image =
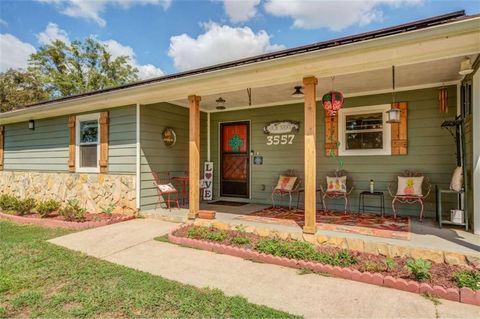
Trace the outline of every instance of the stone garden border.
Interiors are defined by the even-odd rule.
[[[450,288],[446,289],[438,285],[432,286],[426,283],[421,283],[411,280],[406,280],[376,273],[362,272],[346,267],[332,266],[315,262],[291,259],[285,257],[281,257],[260,253],[250,249],[227,245],[208,241],[175,236],[174,233],[178,230],[190,226],[190,224],[184,224],[171,231],[168,235],[169,242],[183,246],[210,251],[217,253],[229,255],[259,262],[273,264],[286,267],[301,269],[308,269],[315,272],[327,273],[333,276],[345,279],[352,280],[385,287],[392,288],[418,294],[429,293],[443,299],[480,306],[480,291],[474,291],[469,288]]]
[[[32,218],[14,215],[7,214],[0,212],[0,219],[7,220],[11,221],[18,224],[27,224],[40,226],[52,228],[60,228],[74,230],[81,230],[85,229],[98,227],[130,220],[136,217],[132,215],[127,217],[127,215],[120,219],[96,221],[78,222],[65,221],[53,219],[43,218]]]

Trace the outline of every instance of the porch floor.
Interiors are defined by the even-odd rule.
[[[431,249],[472,254],[480,254],[480,236],[467,232],[460,228],[449,227],[440,229],[435,221],[431,219],[425,219],[421,223],[417,217],[411,217],[410,234],[410,240],[371,236],[362,234],[327,230],[317,230],[316,235],[322,235],[349,238],[355,238],[367,241],[380,242],[395,245],[419,248]],[[261,228],[265,228],[292,233],[302,233],[302,227],[295,223],[285,223],[280,220],[278,224],[269,220],[268,223],[242,219],[238,219],[239,215],[247,215],[271,207],[271,205],[253,204],[250,203],[242,206],[229,206],[209,204],[202,203],[200,208],[217,211],[216,220],[233,225],[237,224],[250,225]],[[172,208],[171,210],[165,209],[148,210],[141,212],[147,217],[154,218],[158,218],[171,221],[182,222],[187,221],[188,209],[182,208],[178,209]]]

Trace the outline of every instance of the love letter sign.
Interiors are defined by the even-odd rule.
[[[203,200],[212,200],[213,198],[213,162],[205,162],[204,165],[204,175],[202,188],[203,192]]]

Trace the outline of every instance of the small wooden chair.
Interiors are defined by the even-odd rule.
[[[152,172],[153,177],[159,200],[157,201],[156,208],[162,203],[166,203],[168,209],[171,209],[171,203],[175,203],[178,209],[180,207],[179,202],[179,194],[177,189],[171,184],[170,179],[170,172]],[[174,196],[174,198],[171,197]]]
[[[412,204],[419,203],[421,207],[420,214],[420,221],[424,220],[423,219],[424,209],[425,202],[429,195],[430,195],[432,186],[428,179],[429,178],[420,173],[407,170],[400,176],[407,177],[423,177],[422,186],[421,184],[422,190],[422,195],[398,195],[398,180],[397,183],[397,188],[396,193],[392,192],[392,184],[395,184],[395,182],[391,182],[388,187],[389,194],[392,198],[392,209],[394,213],[394,218],[396,218],[396,212],[395,203],[398,202],[402,204]]]
[[[350,178],[345,170],[336,170],[328,175],[328,177],[335,177],[340,178],[346,176],[346,188],[344,192],[338,191],[333,191],[329,190],[326,180],[322,183],[320,183],[320,189],[322,196],[322,200],[323,208],[327,211],[326,199],[343,199],[345,203],[345,212],[350,211],[350,205],[349,198],[354,188],[354,184],[353,183],[352,178]]]
[[[301,179],[295,170],[290,169],[286,171],[281,175],[279,177],[277,183],[273,185],[271,199],[272,197],[272,204],[275,209],[275,198],[278,197],[289,196],[289,209],[292,209],[292,195],[298,193],[300,190],[301,183]],[[294,183],[293,183],[292,187],[286,187],[278,186],[281,182],[282,177],[292,177],[296,178]]]

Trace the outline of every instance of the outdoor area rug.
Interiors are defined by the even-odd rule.
[[[318,210],[316,215],[317,225],[317,229],[331,231],[351,233],[380,237],[406,240],[410,240],[410,217],[398,217],[395,219],[391,216],[382,217],[372,213],[349,213],[330,211],[322,211]],[[296,209],[289,210],[285,208],[268,208],[247,215],[243,215],[235,218],[242,220],[266,223],[290,225],[295,224],[303,227],[304,221],[304,210]]]
[[[214,205],[230,206],[235,207],[243,206],[248,204],[249,203],[241,202],[228,201],[222,200],[217,200],[219,201],[209,202],[209,204]]]

